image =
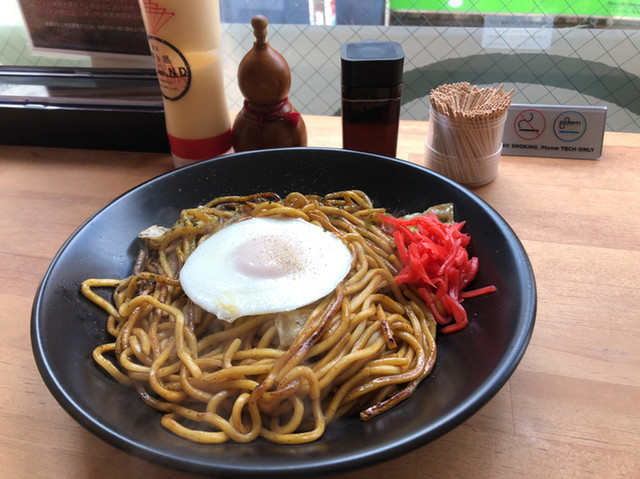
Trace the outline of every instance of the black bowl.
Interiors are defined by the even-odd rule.
[[[530,340],[535,321],[536,289],[531,265],[518,237],[493,209],[468,190],[424,168],[403,161],[365,153],[328,149],[297,148],[241,153],[214,159],[169,172],[129,191],[92,216],[67,240],[46,272],[34,300],[31,325],[32,345],[39,370],[53,396],[74,419],[106,442],[152,462],[195,473],[240,476],[306,475],[337,472],[373,464],[408,452],[435,439],[466,420],[498,392],[516,368]],[[143,404],[133,390],[119,385],[95,365],[90,356],[95,346],[109,339],[105,330],[106,315],[82,296],[79,290],[81,282],[88,277],[124,277],[130,272],[137,251],[136,234],[152,224],[172,225],[181,209],[201,204],[217,196],[272,191],[282,195],[292,191],[321,194],[348,189],[364,190],[376,204],[396,214],[421,211],[434,204],[453,201],[457,220],[467,220],[465,231],[471,235],[470,254],[479,257],[480,270],[474,285],[496,285],[499,292],[465,301],[471,325],[459,333],[438,336],[438,359],[433,373],[423,382],[413,396],[390,411],[366,423],[349,416],[330,424],[321,440],[305,445],[276,445],[260,439],[250,444],[197,445],[177,437],[160,426],[160,413]]]

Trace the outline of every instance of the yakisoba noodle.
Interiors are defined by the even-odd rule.
[[[94,360],[121,383],[133,385],[144,402],[163,413],[162,424],[177,435],[199,443],[250,442],[259,437],[282,444],[306,443],[319,439],[328,423],[343,415],[358,413],[364,421],[376,416],[409,397],[434,366],[436,324],[422,300],[411,287],[394,282],[394,275],[403,267],[394,253],[393,239],[380,228],[380,212],[362,191],[347,191],[320,197],[292,193],[282,200],[272,194],[219,198],[204,206],[183,210],[177,223],[158,238],[147,238],[132,275],[125,279],[87,279],[81,287],[85,295],[108,312],[107,330],[116,340],[94,349]],[[307,321],[290,346],[281,346],[273,314],[242,317],[231,323],[221,321],[192,303],[182,291],[179,280],[180,268],[199,243],[230,221],[257,216],[283,216],[303,218],[332,232],[346,243],[353,257],[351,271],[332,293],[310,306]],[[105,286],[114,288],[113,303],[105,300],[91,289]],[[115,353],[115,364],[108,357]]]

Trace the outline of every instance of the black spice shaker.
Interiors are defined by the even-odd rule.
[[[398,128],[401,100],[404,54],[401,45],[395,42],[377,41],[364,41],[342,44],[341,49],[342,110],[343,148],[368,152],[395,157],[397,146]]]

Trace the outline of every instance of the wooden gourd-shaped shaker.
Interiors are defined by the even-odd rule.
[[[261,149],[307,146],[306,126],[299,112],[293,107],[288,98],[291,84],[291,74],[289,66],[283,56],[271,47],[266,39],[268,20],[262,14],[252,18],[251,24],[254,30],[255,40],[253,47],[242,60],[238,68],[238,86],[245,99],[243,107],[236,117],[232,129],[232,143],[235,152]]]

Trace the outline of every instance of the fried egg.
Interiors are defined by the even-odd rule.
[[[349,249],[340,238],[319,226],[298,218],[257,217],[233,223],[223,228],[201,243],[187,259],[180,272],[180,283],[187,296],[197,305],[214,314],[220,319],[232,322],[241,316],[291,311],[310,304],[332,292],[351,270],[352,257]]]

